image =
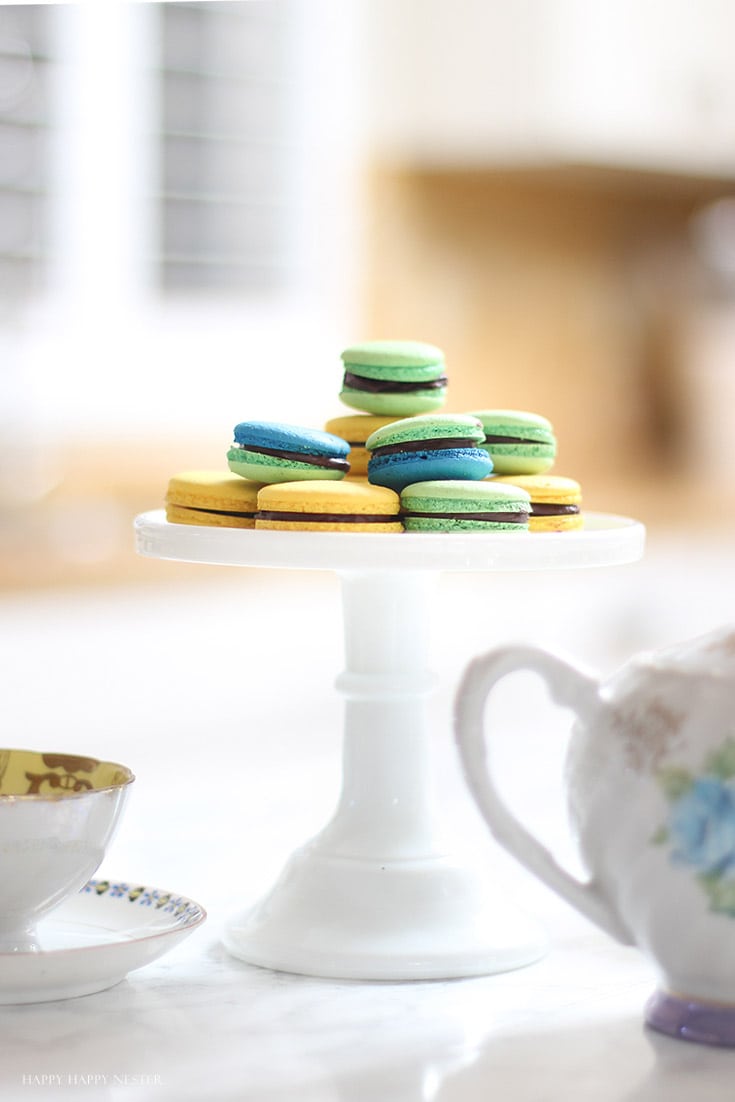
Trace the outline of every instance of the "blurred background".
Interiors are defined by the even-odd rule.
[[[226,907],[264,891],[291,850],[320,827],[339,790],[342,702],[332,687],[343,660],[339,582],[333,573],[232,569],[142,559],[133,552],[134,515],[162,506],[169,476],[195,468],[222,469],[235,423],[258,417],[321,427],[340,412],[341,348],[359,339],[410,338],[436,343],[446,352],[450,411],[496,406],[525,408],[550,417],[560,442],[555,472],[581,481],[586,508],[638,517],[648,528],[647,555],[635,566],[555,573],[442,575],[433,607],[432,667],[441,674],[431,708],[443,808],[464,843],[489,844],[459,775],[451,740],[452,693],[468,660],[493,645],[517,639],[548,646],[606,673],[642,648],[665,646],[735,619],[733,446],[735,427],[735,6],[729,0],[315,0],[0,5],[0,663],[5,743],[125,761],[137,774],[135,802],[102,875],[169,888],[204,901],[216,926]],[[562,837],[547,811],[564,744],[562,728],[535,681],[499,709],[510,740],[508,786],[545,839]],[[149,1029],[141,994],[132,1016],[159,1045],[159,1020]],[[532,911],[551,896],[516,880]],[[310,1021],[316,1067],[328,1052]],[[166,999],[167,1019],[181,1051],[180,1024]],[[109,1051],[84,1030],[85,1053]],[[68,1037],[63,1018],[40,1037]],[[119,1018],[102,1012],[99,1027],[118,1030]]]
[[[446,350],[451,411],[494,406],[527,408],[551,418],[560,444],[555,472],[579,479],[587,508],[638,517],[649,529],[646,558],[633,566],[541,574],[442,575],[433,611],[432,667],[442,672],[432,712],[444,799],[464,837],[487,837],[467,801],[450,744],[452,692],[470,657],[512,638],[543,644],[607,673],[642,648],[663,646],[735,620],[733,446],[735,416],[735,10],[730,0],[264,0],[197,3],[0,4],[0,668],[8,742],[122,760],[138,773],[137,804],[116,847],[115,872],[210,900],[266,885],[288,853],[320,826],[338,790],[341,702],[332,685],[342,662],[340,587],[334,574],[217,568],[139,558],[133,550],[134,515],[162,505],[170,475],[195,468],[222,469],[235,422],[262,417],[321,427],[340,412],[341,348],[361,338],[416,338]],[[503,723],[526,751],[515,781],[542,810],[562,752],[539,687],[505,710]],[[230,747],[232,765],[203,787],[206,747]],[[246,829],[258,839],[233,877],[228,844]]]
[[[231,0],[227,2],[1,6],[0,17],[0,585],[5,588],[150,577],[151,567],[131,554],[130,523],[135,512],[160,505],[169,475],[185,468],[222,468],[234,423],[257,416],[315,425],[339,413],[340,349],[355,339],[398,336],[428,340],[444,347],[451,381],[449,410],[508,405],[539,411],[553,420],[560,444],[556,471],[581,480],[588,507],[637,515],[651,526],[732,534],[731,442],[735,403],[735,82],[730,53],[735,17],[729,0],[521,0],[511,5],[492,0]]]

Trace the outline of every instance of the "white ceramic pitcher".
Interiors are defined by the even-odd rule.
[[[546,651],[526,646],[503,646],[478,658],[469,665],[457,694],[455,721],[457,742],[469,787],[495,838],[524,865],[615,939],[637,946],[659,970],[660,988],[646,1006],[648,1024],[673,1036],[716,1044],[735,1045],[735,628],[729,628],[664,651],[636,656],[604,683]],[[492,777],[492,755],[485,754],[484,703],[497,680],[521,668],[536,672],[547,682],[553,700],[577,713],[565,770],[569,813],[589,879],[582,882],[563,869],[539,840],[522,825],[503,802]]]

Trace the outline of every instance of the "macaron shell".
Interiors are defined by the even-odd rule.
[[[366,482],[357,481],[332,484],[320,484],[316,482],[267,486],[259,493],[258,510],[273,513],[282,512],[290,515],[285,519],[256,517],[256,528],[275,530],[349,532],[403,532],[403,527],[399,514],[400,502],[397,494],[385,488],[371,486]],[[366,516],[365,522],[353,519],[341,521],[335,518],[340,514],[353,517]],[[372,515],[388,516],[394,519],[375,522],[366,518]],[[319,513],[329,516],[328,520],[319,520]],[[304,514],[303,521],[293,515]]]
[[[265,455],[242,448],[238,449],[231,448],[227,453],[228,467],[234,473],[244,478],[266,484],[304,480],[343,480],[346,472],[339,470],[331,470],[311,464]]]
[[[371,414],[393,418],[404,418],[417,414],[428,413],[442,407],[446,398],[446,387],[435,388],[428,390],[418,390],[407,393],[372,393],[343,387],[340,393],[340,398],[345,405]]]
[[[422,511],[455,512],[486,512],[493,511],[504,512],[518,510],[527,512],[530,507],[530,496],[528,492],[512,483],[500,484],[501,480],[489,480],[478,482],[471,480],[436,480],[407,485],[401,495],[401,509],[409,507]]]
[[[553,434],[553,427],[551,422],[544,416],[529,411],[505,409],[484,409],[469,411],[470,415],[478,418],[483,424],[501,428],[505,427],[517,429],[523,428],[530,433],[538,432],[542,440]]]
[[[182,507],[209,508],[227,510],[254,510],[257,506],[257,495],[262,486],[260,482],[246,481],[234,474],[223,471],[202,471],[186,471],[170,478],[166,495],[166,502]]]
[[[443,362],[415,366],[387,364],[357,364],[345,362],[345,371],[362,378],[383,381],[406,383],[425,383],[432,382],[442,377],[445,372],[445,366]]]
[[[526,526],[512,523],[457,519],[438,516],[434,518],[419,518],[403,517],[403,524],[407,532],[481,532],[512,531],[516,532],[529,530]]]
[[[503,445],[495,443],[483,446],[493,461],[493,466],[495,474],[520,475],[540,474],[548,470],[553,466],[555,458],[555,449],[553,445],[539,444],[513,444]]]
[[[567,477],[555,475],[523,476],[505,476],[491,479],[495,483],[507,485],[514,485],[525,490],[530,496],[532,502],[546,503],[571,504],[580,505],[582,498],[580,484],[575,480]]]
[[[372,484],[388,487],[399,492],[412,483],[436,480],[484,480],[492,468],[492,462],[482,448],[444,448],[435,450],[415,451],[372,457],[368,465],[368,478]]]
[[[338,458],[346,458],[348,451],[344,440],[333,434],[305,427],[279,422],[248,421],[238,423],[234,429],[234,441],[247,448],[268,448],[312,455]]]
[[[364,444],[372,433],[395,422],[398,418],[376,416],[365,414],[356,414],[336,417],[330,420],[325,424],[325,431],[340,438],[351,445],[356,443]]]
[[[367,446],[371,451],[375,448],[427,440],[427,448],[431,448],[431,441],[438,439],[444,440],[452,438],[476,440],[478,446],[484,439],[485,433],[478,419],[468,415],[443,414],[418,416],[399,420],[378,429],[366,440]]]
[[[421,367],[444,363],[444,354],[439,347],[424,342],[408,340],[374,340],[357,343],[350,346],[341,353],[341,359],[347,365],[357,366],[394,367]]]
[[[529,530],[532,532],[562,532],[578,530],[584,528],[584,519],[582,514],[576,514],[556,516],[536,517],[532,515],[529,519]]]
[[[347,479],[358,478],[366,478],[370,453],[362,446],[353,446],[350,451],[349,458],[350,466],[350,470],[346,476]]]

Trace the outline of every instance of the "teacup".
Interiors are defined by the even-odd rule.
[[[68,754],[12,749],[0,749],[0,952],[24,952],[38,950],[36,927],[38,921],[70,895],[80,890],[99,866],[121,816],[134,775],[126,766]]]
[[[656,968],[660,987],[645,1009],[648,1025],[679,1038],[735,1046],[735,629],[729,627],[657,653],[637,655],[605,683],[538,647],[504,646],[475,660],[467,670],[456,699],[456,733],[468,786],[497,840],[537,876],[618,941],[638,946]],[[494,783],[492,757],[485,753],[484,705],[495,682],[519,669],[531,670],[544,678],[556,702],[577,714],[567,759],[566,797],[589,880],[578,880],[557,864],[549,850],[518,821],[503,801]]]

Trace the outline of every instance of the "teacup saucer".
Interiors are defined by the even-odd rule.
[[[40,1002],[77,997],[102,991],[118,983],[131,971],[148,964],[173,948],[206,919],[206,913],[200,905],[182,896],[134,883],[91,880],[78,894],[65,901],[37,927],[41,951],[0,954],[0,1005]]]

